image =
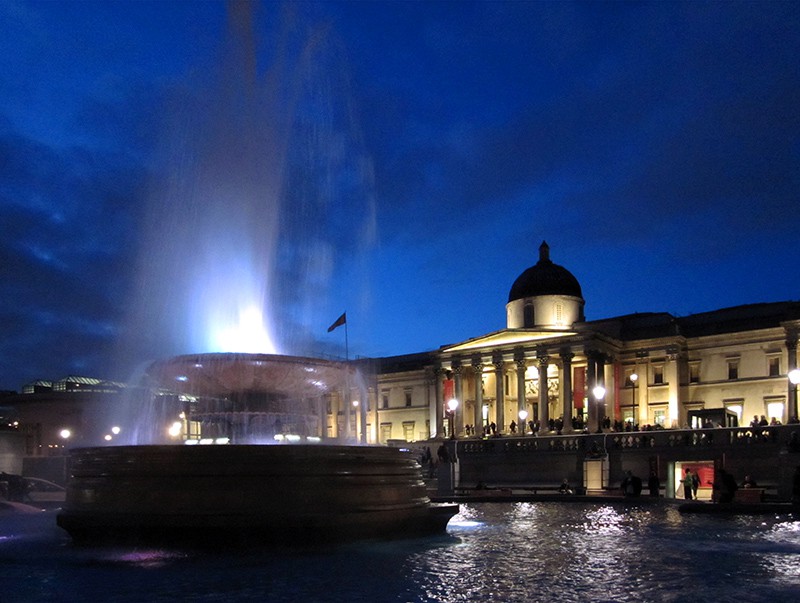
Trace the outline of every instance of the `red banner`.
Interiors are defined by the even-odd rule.
[[[585,367],[573,367],[573,404],[575,409],[583,409],[584,405],[586,382],[586,371]]]
[[[444,379],[443,382],[443,401],[446,406],[449,401],[455,397],[454,380],[452,379]]]

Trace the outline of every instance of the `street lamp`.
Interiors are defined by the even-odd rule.
[[[636,386],[638,379],[638,374],[634,372],[630,376],[630,380],[632,388],[632,407],[634,415],[632,422],[632,427],[637,424],[638,420],[638,402],[636,396]]]
[[[528,411],[524,409],[521,409],[518,414],[520,421],[521,434],[524,436],[526,432],[526,420],[528,416]]]
[[[451,433],[451,438],[455,439],[455,416],[456,410],[459,404],[457,399],[453,398],[448,401],[447,406],[449,410],[450,423]]]

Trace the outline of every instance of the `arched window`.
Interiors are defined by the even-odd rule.
[[[534,307],[532,303],[526,303],[524,308],[523,321],[523,327],[528,328],[535,326],[535,316]]]

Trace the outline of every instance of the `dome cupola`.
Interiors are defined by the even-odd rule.
[[[511,288],[507,305],[507,328],[532,328],[537,327],[563,329],[569,329],[574,322],[584,321],[583,310],[584,302],[580,285],[577,279],[565,268],[552,262],[550,258],[550,248],[546,242],[542,242],[539,251],[539,262],[527,269],[516,279]]]

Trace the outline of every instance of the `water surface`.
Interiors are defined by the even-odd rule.
[[[76,547],[56,525],[53,511],[32,515],[0,516],[0,601],[210,601],[431,602],[614,601],[800,601],[800,521],[792,517],[748,517],[682,516],[672,506],[541,503],[482,503],[462,506],[462,512],[451,521],[445,536],[385,543],[362,543],[321,550],[299,546],[296,550],[202,550],[135,547]]]

